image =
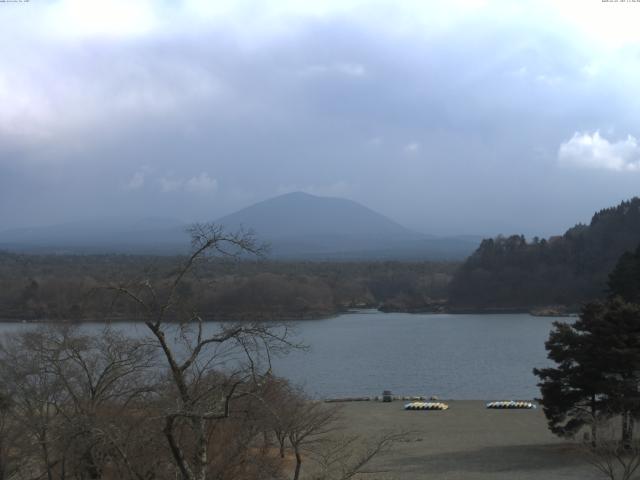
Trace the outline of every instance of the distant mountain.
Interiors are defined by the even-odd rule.
[[[270,244],[270,257],[275,258],[320,260],[324,259],[343,260],[405,259],[462,259],[469,255],[479,244],[481,238],[465,236],[444,238],[430,236],[412,231],[384,216],[354,201],[338,198],[321,197],[298,192],[283,195],[260,202],[215,220],[230,232],[242,228],[253,230],[259,240]],[[137,220],[103,219],[68,224],[0,232],[0,249],[27,251],[74,253],[103,253],[108,252],[162,254],[183,253],[188,250],[189,240],[183,224],[173,219],[151,219]]]
[[[519,235],[483,240],[478,248],[457,272],[450,286],[450,299],[454,308],[471,309],[528,309],[554,305],[567,306],[575,311],[582,303],[606,295],[606,282],[609,274],[622,254],[636,249],[640,243],[640,198],[634,198],[618,205],[595,213],[589,225],[579,224],[569,230],[563,235],[529,242]]]
[[[403,238],[420,236],[386,217],[356,202],[340,198],[322,197],[300,192],[295,192],[278,196],[255,204],[219,219],[218,222],[233,229],[243,225],[252,227],[260,237],[280,238],[309,237],[327,235],[337,235],[354,238]]]
[[[481,239],[464,237],[437,238],[412,231],[390,219],[356,202],[340,198],[322,197],[300,192],[294,192],[266,200],[219,219],[219,223],[232,230],[242,227],[252,229],[259,238],[271,244],[271,256],[283,258],[313,258],[350,259],[399,258],[461,259],[470,254]]]

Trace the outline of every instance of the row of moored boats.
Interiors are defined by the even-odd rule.
[[[526,401],[515,401],[512,400],[508,401],[496,401],[487,403],[485,408],[492,409],[534,409],[537,407],[534,403]],[[445,402],[427,402],[417,401],[405,404],[404,409],[407,410],[446,410],[450,408]]]

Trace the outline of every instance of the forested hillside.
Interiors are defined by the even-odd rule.
[[[569,230],[562,236],[528,241],[522,236],[499,237],[485,240],[456,273],[450,286],[450,303],[453,309],[528,309],[556,305],[573,310],[585,301],[606,295],[606,281],[618,258],[626,252],[635,250],[640,242],[640,198],[636,197],[617,206],[601,210],[594,215],[589,225],[579,224]]]

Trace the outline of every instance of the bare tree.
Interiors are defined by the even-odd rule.
[[[275,376],[269,376],[263,384],[263,389],[261,393],[259,406],[264,440],[263,444],[265,448],[270,447],[272,435],[277,445],[278,454],[281,459],[285,459],[289,430],[292,424],[292,418],[295,413],[295,408],[298,403],[296,392],[286,380]]]
[[[156,388],[154,369],[154,349],[143,342],[125,337],[121,332],[108,328],[98,336],[82,335],[64,328],[58,335],[51,335],[48,350],[43,353],[51,369],[59,379],[68,396],[69,404],[65,411],[65,436],[68,440],[68,455],[73,454],[73,465],[91,479],[101,478],[105,467],[120,462],[127,467],[128,476],[137,477],[126,452],[122,431],[126,426],[120,421],[129,413],[132,403],[150,399]]]
[[[265,415],[269,420],[270,428],[277,441],[280,457],[285,459],[287,447],[291,448],[295,459],[293,475],[293,480],[298,480],[301,476],[303,461],[307,456],[312,467],[306,476],[312,480],[347,480],[363,472],[372,459],[387,450],[396,442],[406,437],[406,433],[387,432],[372,441],[364,441],[357,436],[347,436],[339,434],[340,408],[335,405],[330,406],[325,403],[311,400],[301,391],[293,387],[283,380],[275,378],[267,384],[267,392],[264,397],[267,401],[267,411]]]
[[[12,401],[11,421],[23,425],[22,441],[34,440],[41,448],[42,470],[49,479],[72,477],[96,479],[102,478],[106,469],[125,467],[120,478],[141,478],[131,468],[131,462],[127,452],[130,446],[123,440],[130,438],[124,433],[134,424],[140,422],[143,417],[135,414],[134,403],[147,399],[155,390],[152,348],[109,329],[96,336],[80,334],[76,329],[60,326],[19,333],[9,338],[0,352],[0,374]],[[22,449],[21,454],[24,458],[33,458],[28,450]]]
[[[21,430],[13,418],[13,411],[14,407],[12,399],[4,391],[0,391],[0,480],[5,480],[15,477],[23,466],[24,462],[20,452],[24,446],[24,440]]]
[[[287,436],[295,457],[295,467],[293,479],[298,480],[300,475],[303,458],[303,452],[310,451],[320,443],[327,440],[327,434],[336,429],[335,422],[339,410],[334,406],[329,406],[321,402],[310,401],[301,394],[291,398],[289,406],[287,432]]]
[[[21,428],[23,435],[29,439],[36,450],[23,452],[24,457],[39,459],[40,469],[48,480],[54,480],[55,469],[65,462],[59,444],[61,440],[59,427],[63,419],[63,406],[67,400],[59,379],[48,367],[46,360],[41,354],[47,339],[41,330],[12,336],[4,340],[0,346],[0,378],[6,392],[12,403],[12,420]],[[36,468],[32,459],[32,469]]]
[[[165,410],[163,431],[179,474],[185,480],[205,480],[207,476],[209,443],[208,428],[211,423],[227,419],[230,415],[232,402],[259,389],[265,373],[269,371],[269,351],[290,347],[287,329],[254,322],[227,324],[219,324],[214,328],[208,328],[200,314],[179,294],[188,277],[194,278],[197,264],[206,260],[209,253],[237,258],[247,254],[260,255],[265,248],[257,244],[251,232],[228,233],[218,224],[197,224],[191,228],[193,252],[170,277],[165,285],[159,288],[146,279],[133,285],[118,285],[110,288],[137,304],[142,319],[160,348],[168,369],[175,402]],[[172,326],[171,321],[175,321],[176,341],[172,343],[169,337]],[[226,374],[212,373],[226,369]]]
[[[610,480],[630,480],[640,478],[640,440],[620,439],[620,431],[615,428],[615,417],[609,415],[598,420],[598,439],[586,439],[583,446],[589,463]],[[621,428],[628,428],[628,420],[623,418]]]
[[[388,451],[393,445],[407,437],[407,432],[387,432],[372,440],[364,441],[356,436],[343,436],[324,443],[322,448],[314,452],[314,461],[317,466],[317,471],[310,476],[310,480],[349,480],[361,474],[383,473],[383,470],[365,470],[374,458]]]

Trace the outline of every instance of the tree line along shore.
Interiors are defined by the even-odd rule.
[[[355,308],[388,308],[392,310],[404,310],[442,304],[447,294],[447,287],[458,265],[452,262],[291,262],[260,260],[233,260],[212,258],[198,264],[197,276],[184,282],[178,293],[183,301],[194,303],[205,318],[227,320],[269,320],[322,318]],[[169,280],[176,266],[184,257],[108,255],[23,255],[0,253],[0,318],[11,320],[59,320],[76,321],[110,319],[134,319],[130,305],[113,299],[113,294],[101,287],[133,279],[149,279],[161,285]]]

